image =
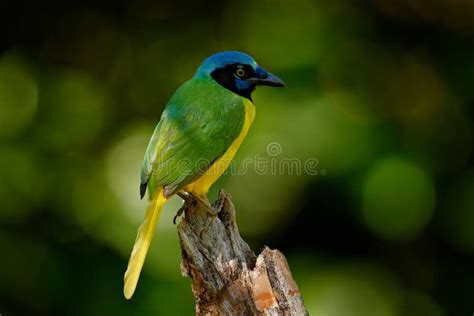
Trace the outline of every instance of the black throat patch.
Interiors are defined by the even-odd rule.
[[[255,84],[249,84],[248,87],[238,88],[236,80],[237,80],[236,73],[238,69],[244,70],[244,76],[240,77],[242,79],[247,79],[255,76],[255,73],[252,67],[248,65],[244,65],[238,63],[230,64],[222,68],[218,68],[211,73],[211,77],[218,83],[227,89],[241,96],[251,100],[251,94],[255,89]]]

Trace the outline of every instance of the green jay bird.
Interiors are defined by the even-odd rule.
[[[150,245],[161,210],[166,201],[174,194],[194,199],[206,205],[212,214],[216,214],[219,210],[213,210],[206,195],[213,183],[224,173],[246,136],[255,116],[255,110],[251,95],[257,86],[285,87],[285,83],[276,76],[268,72],[258,65],[252,57],[240,52],[230,51],[217,53],[204,60],[192,79],[186,82],[176,91],[167,105],[156,127],[147,147],[141,171],[140,196],[143,197],[148,189],[149,203],[144,220],[139,229],[124,278],[124,295],[128,300],[134,293],[144,261]]]

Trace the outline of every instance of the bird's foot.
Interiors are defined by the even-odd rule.
[[[200,235],[201,240],[204,233],[208,231],[210,226],[213,222],[217,216],[222,210],[225,201],[222,189],[219,193],[219,197],[217,201],[211,206],[207,208],[207,210],[210,215],[209,221],[206,223],[205,227],[201,230]]]
[[[181,216],[187,207],[188,206],[185,202],[177,212],[173,218],[173,224],[176,225],[176,222],[177,218]]]
[[[187,192],[183,191],[178,193],[177,194],[184,200],[184,204],[181,207],[177,212],[173,219],[173,224],[177,225],[176,224],[176,221],[178,217],[180,217],[189,206],[195,203],[195,201],[196,201],[192,195]]]
[[[226,195],[225,194],[223,190],[220,190],[218,199],[217,199],[212,207],[212,211],[211,215],[217,216],[222,210],[224,205]]]
[[[224,200],[225,202],[223,191],[219,192],[219,198],[212,206],[206,196],[196,195],[192,193],[183,191],[177,193],[184,201],[184,203],[180,209],[177,212],[173,219],[173,223],[176,224],[177,218],[181,216],[188,207],[196,203],[200,203],[206,210],[209,215],[210,215],[205,224],[203,229],[199,233],[201,240],[204,233],[208,231],[210,226],[221,211],[224,205]]]

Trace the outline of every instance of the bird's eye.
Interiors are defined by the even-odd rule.
[[[245,70],[241,68],[238,68],[236,71],[236,75],[240,77],[243,77],[245,74]]]

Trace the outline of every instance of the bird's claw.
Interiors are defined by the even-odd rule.
[[[187,206],[186,202],[177,212],[173,218],[173,224],[176,225],[176,222],[177,218],[181,216],[185,210]]]
[[[221,212],[224,205],[224,199],[220,197],[219,198],[219,199],[215,202],[213,206],[208,207],[207,210],[210,215],[210,220],[206,223],[205,227],[201,230],[200,234],[200,238],[202,239],[203,233],[208,231],[210,226],[213,222],[219,213]]]
[[[221,190],[219,193],[219,197],[217,201],[214,204],[212,208],[212,212],[211,215],[215,215],[216,216],[222,211],[224,204],[225,200],[223,191]]]
[[[201,239],[202,239],[204,232],[208,231],[210,226],[214,220],[221,211],[224,205],[225,200],[223,197],[222,192],[219,193],[219,199],[212,206],[209,202],[206,197],[197,196],[185,191],[182,191],[177,194],[184,200],[184,203],[180,209],[177,212],[173,219],[173,223],[176,224],[177,218],[181,216],[188,206],[197,202],[206,208],[207,214],[208,212],[210,218],[205,225],[205,227],[201,230],[199,234]]]
[[[192,195],[187,192],[183,191],[181,192],[179,192],[178,195],[179,196],[184,200],[184,203],[179,210],[178,210],[173,219],[173,224],[177,225],[176,224],[176,222],[177,218],[181,216],[184,212],[191,204],[195,203],[195,200]]]

